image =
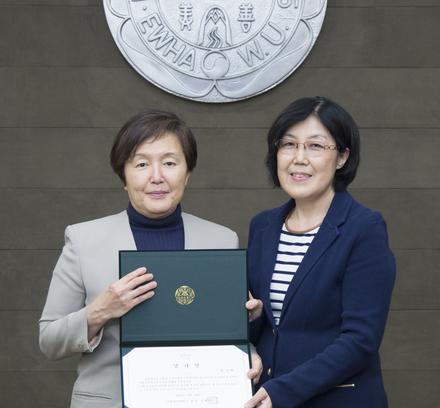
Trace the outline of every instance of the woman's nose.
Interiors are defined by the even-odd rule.
[[[308,160],[307,152],[304,144],[300,143],[298,143],[297,147],[294,152],[293,159],[295,163],[300,163],[307,162]]]
[[[161,166],[157,165],[152,165],[151,170],[152,168],[151,178],[151,182],[157,184],[163,182],[163,177],[162,170]]]

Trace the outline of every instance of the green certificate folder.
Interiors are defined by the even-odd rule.
[[[244,378],[249,365],[248,316],[245,307],[247,297],[246,250],[186,250],[182,251],[119,251],[120,278],[143,265],[152,273],[158,285],[152,298],[135,307],[120,319],[121,359],[124,407],[152,406],[156,408],[206,406],[214,404],[219,408],[234,408],[242,405],[252,393],[250,381]]]
[[[248,318],[244,305],[247,299],[246,258],[246,250],[186,250],[182,251],[120,251],[120,278],[135,269],[144,266],[152,273],[158,284],[154,297],[139,305],[121,318],[121,344],[135,346],[193,343],[202,344],[226,344],[247,342],[248,336]]]

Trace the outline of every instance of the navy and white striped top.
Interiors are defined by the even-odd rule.
[[[273,275],[270,286],[270,298],[275,324],[278,325],[280,320],[284,299],[290,284],[311,243],[318,232],[319,226],[312,230],[302,233],[293,233],[289,232],[284,224],[283,224],[280,236],[276,261]]]

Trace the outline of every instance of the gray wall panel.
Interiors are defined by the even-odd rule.
[[[437,0],[328,0],[329,7],[345,7],[354,8],[375,7],[379,8],[392,7],[406,7],[410,6],[421,7],[439,7],[440,5]]]
[[[72,371],[0,371],[0,402],[3,407],[14,408],[30,407],[59,408],[64,408],[69,406],[71,392],[76,373]]]
[[[0,204],[0,228],[9,233],[0,235],[0,249],[56,249],[61,247],[63,242],[63,235],[66,225],[101,217],[114,213],[126,208],[128,201],[126,192],[116,190],[40,190],[22,189],[24,190],[2,190],[3,198]]]
[[[440,310],[421,310],[417,311],[405,310],[392,310],[390,313],[384,338],[381,348],[382,364],[384,369],[393,370],[422,369],[431,370],[440,369],[440,355],[438,351],[440,335]],[[41,312],[17,311],[2,311],[0,315],[0,323],[7,332],[16,334],[12,336],[3,336],[0,340],[0,344],[5,352],[0,355],[0,366],[13,370],[21,368],[28,369],[71,369],[75,367],[76,362],[75,358],[65,359],[53,362],[48,362],[38,349],[38,322]]]
[[[397,259],[397,270],[396,283],[393,294],[392,305],[392,309],[440,309],[440,275],[439,271],[440,259],[440,249],[434,250],[395,250],[394,252]]]
[[[438,343],[440,336],[440,310],[402,311],[390,311],[390,313],[384,339],[381,347],[382,365],[385,370],[404,370],[411,369],[440,370],[440,356],[438,352]],[[0,340],[0,344],[5,352],[0,355],[0,366],[12,371],[21,368],[34,370],[38,369],[65,370],[73,369],[77,361],[76,357],[55,361],[48,362],[38,349],[38,322],[41,312],[3,311],[0,315],[0,322],[7,333],[14,333],[14,336],[3,336]]]
[[[149,84],[129,68],[0,68],[0,86],[8,96],[0,101],[0,124],[7,127],[117,127],[135,112],[152,105],[163,109],[175,111],[183,116],[192,127],[267,127],[276,114],[298,96],[323,94],[333,98],[349,108],[361,127],[429,127],[440,127],[440,116],[435,114],[440,108],[440,69],[387,69],[343,68],[339,69],[321,68],[301,68],[280,87],[266,93],[255,99],[222,105],[204,104],[178,99]],[[427,93],[431,95],[429,106],[421,102]]]
[[[380,67],[384,66],[415,67],[440,66],[440,53],[433,53],[429,50],[437,46],[438,42],[436,36],[432,34],[437,30],[437,23],[440,16],[440,7],[434,7],[428,12],[426,8],[414,7],[391,7],[333,8],[329,7],[321,33],[310,55],[305,61],[304,67],[338,67],[363,66]],[[403,42],[405,46],[396,46],[396,38]]]
[[[353,190],[354,196],[358,198],[360,202],[369,207],[382,213],[387,223],[391,246],[396,249],[421,248],[440,248],[440,231],[438,227],[440,220],[440,214],[437,209],[440,196],[440,190],[417,190]]]
[[[0,65],[31,66],[35,65],[52,66],[125,66],[125,61],[113,41],[105,19],[103,7],[18,7],[2,7],[0,15],[0,24],[3,33],[0,39],[0,48],[9,50],[0,54]],[[81,52],[76,51],[81,48]]]
[[[99,6],[102,4],[102,0],[0,0],[0,4],[9,6],[11,5],[24,7],[23,6],[48,6],[59,7],[78,7]]]
[[[396,371],[390,371],[386,370],[384,373],[384,379],[385,385],[388,395],[391,408],[438,408],[438,403],[440,399],[440,388],[438,385],[440,382],[440,370],[418,370]]]
[[[0,255],[0,279],[2,283],[0,287],[0,310],[32,310],[41,311],[47,291],[53,269],[60,252],[62,243],[59,248],[52,250],[1,250]],[[440,298],[439,294],[440,278],[438,271],[438,265],[440,265],[440,250],[394,250],[398,269],[392,303],[392,310],[411,309],[440,309]],[[62,236],[58,240],[62,241]]]
[[[124,190],[67,190],[49,190],[11,189],[3,191],[3,199],[0,203],[0,229],[9,233],[0,236],[0,249],[54,249],[60,247],[64,228],[68,224],[104,216],[124,209],[128,203]],[[440,197],[440,190],[353,190],[353,194],[369,207],[382,212],[388,225],[391,246],[396,249],[425,248],[440,248],[440,215],[437,210]],[[183,201],[183,207],[186,211],[228,226],[239,233],[242,246],[246,245],[248,224],[252,216],[264,209],[280,205],[287,200],[287,196],[279,190],[265,189],[260,190],[230,189],[188,189]],[[224,211],[227,202],[229,211]]]
[[[62,236],[59,236],[60,248],[52,250],[4,250],[0,252],[0,278],[3,283],[0,287],[0,310],[41,310],[43,306],[53,268],[60,253],[62,242]],[[398,270],[395,289],[393,294],[392,309],[396,310],[405,309],[440,309],[440,298],[439,294],[440,276],[437,269],[440,262],[440,250],[394,250],[397,261]],[[242,241],[243,246],[246,241]]]
[[[1,336],[0,343],[2,353],[0,353],[0,367],[4,367],[8,370],[40,370],[44,369],[57,370],[72,370],[76,368],[77,361],[76,357],[64,359],[56,361],[48,361],[44,355],[40,352],[38,344],[38,322],[41,312],[2,311],[0,314],[0,322],[5,333],[12,333],[15,335],[9,336]]]
[[[20,407],[36,407],[53,408],[68,407],[72,385],[76,374],[72,371],[1,371],[0,376],[0,403],[11,408]],[[438,385],[440,381],[440,371],[426,371],[422,370],[394,371],[384,370],[384,376],[385,386],[388,393],[391,408],[437,408],[440,397],[440,389]]]
[[[398,370],[405,370],[409,369],[420,370],[440,370],[440,355],[439,351],[440,333],[440,310],[421,310],[419,311],[391,311],[388,320],[385,336],[381,347],[382,365],[383,369]]]
[[[14,172],[0,172],[0,187],[32,188],[119,188],[121,184],[111,168],[109,162],[109,154],[117,129],[81,128],[70,129],[62,128],[0,128],[0,160],[6,168],[14,168]]]
[[[0,172],[0,188],[10,187],[71,188],[119,188],[121,184],[109,165],[109,152],[118,128],[0,128],[0,162],[7,168],[14,168],[14,172]],[[361,129],[362,157],[360,168],[353,188],[440,188],[440,180],[437,175],[438,150],[440,152],[440,129]],[[190,180],[190,186],[194,188],[264,188],[270,185],[264,163],[266,151],[266,128],[241,129],[237,128],[197,128],[193,129],[198,141],[199,158],[197,167]]]
[[[440,196],[440,190],[353,190],[354,196],[359,198],[362,203],[381,212],[384,216],[388,226],[391,247],[396,248],[440,248],[440,232],[438,226],[440,222],[440,215],[437,209]],[[247,239],[247,226],[251,217],[259,211],[280,205],[287,200],[286,196],[278,190],[235,190],[213,191],[208,195],[205,190],[193,190],[188,192],[184,200],[187,209],[208,219],[211,214],[219,214],[216,220],[230,226],[238,231],[243,245]],[[228,214],[220,214],[225,202],[228,202]]]
[[[0,128],[0,160],[6,168],[15,168],[15,172],[0,172],[0,187],[81,188],[118,188],[121,184],[109,165],[109,154],[114,137],[119,129],[113,128],[74,128],[70,129],[62,128]],[[223,129],[195,128],[194,132],[198,141],[199,158],[197,167],[191,179],[190,185],[194,187],[236,187],[243,186],[260,187],[268,185],[264,165],[265,143],[265,130],[257,129]],[[237,171],[237,166],[242,168],[246,171]]]
[[[39,250],[35,251],[17,250],[10,251],[4,250],[0,251],[0,294],[0,310],[11,310],[22,311],[26,310],[41,311],[46,297],[52,272],[59,254],[59,249],[54,250]]]
[[[430,53],[430,49],[437,46],[437,40],[432,34],[436,29],[440,14],[440,8],[433,8],[428,14],[425,8],[416,7],[382,8],[329,8],[321,34],[311,54],[305,61],[305,67],[390,66],[440,66],[440,53]],[[10,6],[4,7],[0,16],[0,22],[5,34],[0,37],[0,47],[9,50],[0,55],[0,65],[87,66],[126,67],[126,62],[117,49],[106,23],[103,8],[99,6],[93,7],[54,7],[48,6],[19,8]],[[395,38],[401,38],[405,43],[405,47],[396,47]],[[40,24],[33,29],[23,30],[23,27],[34,27],[35,20]],[[74,52],[80,47],[82,52]]]
[[[438,153],[440,149],[440,129],[361,129],[361,161],[358,174],[353,184],[353,188],[439,188],[440,184],[438,176]]]
[[[194,128],[199,142],[200,161],[184,200],[184,209],[237,230],[245,247],[249,220],[257,211],[279,205],[287,199],[283,193],[269,187],[263,165],[265,132],[277,113],[288,103],[299,96],[321,94],[330,96],[347,108],[362,127],[362,163],[352,191],[363,203],[382,212],[388,224],[390,240],[397,258],[398,270],[390,317],[381,351],[391,408],[437,408],[440,397],[440,352],[439,347],[440,280],[439,181],[440,162],[437,157],[440,146],[440,57],[437,44],[440,0],[329,0],[327,17],[316,45],[302,67],[275,89],[256,98],[228,105],[206,105],[177,98],[154,87],[133,71],[118,52],[106,26],[101,0],[0,0],[0,88],[0,231],[0,325],[8,335],[0,338],[0,407],[67,407],[74,378],[74,360],[48,362],[38,350],[38,321],[53,267],[63,242],[63,230],[67,224],[107,215],[125,208],[128,200],[108,165],[108,150],[117,129],[129,116],[148,106],[177,111]]]
[[[439,5],[438,0],[328,0],[328,8],[339,7],[359,8],[374,7],[406,7],[410,6],[425,7],[438,7]],[[102,0],[0,0],[0,4],[9,5],[48,5],[64,7],[65,6],[99,6],[102,4]]]

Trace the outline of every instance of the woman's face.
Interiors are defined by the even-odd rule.
[[[281,187],[286,193],[297,201],[315,201],[322,197],[332,197],[334,193],[333,181],[336,170],[344,165],[349,155],[348,150],[342,153],[335,150],[336,141],[316,116],[310,115],[307,119],[289,128],[284,135],[280,145],[286,146],[286,148],[279,147],[277,154],[277,172]],[[331,146],[331,148],[319,151],[315,148],[320,146]],[[296,143],[301,143],[297,148],[291,148]],[[305,150],[303,143],[309,147]]]
[[[132,205],[138,212],[149,218],[163,218],[173,213],[181,200],[190,175],[180,141],[174,134],[168,133],[153,141],[147,140],[138,147],[133,157],[125,163],[124,171],[126,183],[125,187]]]

